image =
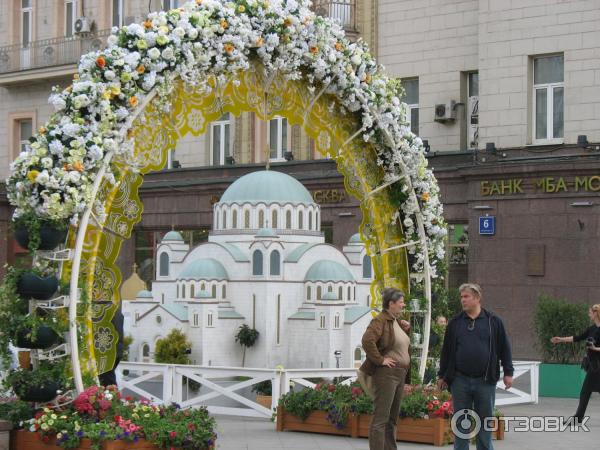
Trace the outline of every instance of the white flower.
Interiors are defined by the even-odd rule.
[[[66,106],[66,102],[65,101],[61,95],[52,95],[49,100],[51,102],[55,109],[55,111],[59,111],[63,110]]]
[[[174,53],[172,48],[170,47],[166,47],[162,52],[161,54],[163,58],[167,60],[171,60],[174,59]]]
[[[176,27],[173,31],[173,34],[179,38],[179,39],[183,39],[185,36],[185,31],[184,29],[180,27]]]
[[[104,73],[104,77],[108,80],[110,81],[114,79],[115,77],[116,76],[114,71],[110,70],[106,70]]]
[[[148,51],[148,56],[153,60],[155,60],[159,58],[161,54],[160,50],[158,48],[154,47]]]

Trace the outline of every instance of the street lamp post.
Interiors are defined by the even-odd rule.
[[[334,355],[336,359],[336,368],[339,368],[340,366],[340,360],[342,352],[339,350],[335,350],[334,353]]]

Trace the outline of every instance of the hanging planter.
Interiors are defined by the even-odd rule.
[[[27,299],[31,298],[41,300],[49,300],[54,295],[58,288],[59,282],[55,276],[42,277],[32,272],[25,272],[20,278],[16,285],[17,292],[22,298]]]
[[[65,241],[67,233],[67,229],[61,229],[48,225],[41,225],[39,229],[39,243],[36,242],[37,247],[34,245],[30,248],[32,241],[37,241],[37,235],[34,239],[31,232],[27,227],[23,226],[14,229],[14,234],[15,239],[21,247],[32,250],[38,249],[39,250],[52,250]]]
[[[52,328],[45,326],[39,326],[34,334],[31,329],[22,329],[17,332],[15,341],[15,345],[20,348],[37,349],[47,349],[60,342],[62,338]]]
[[[52,381],[48,381],[41,385],[37,385],[21,386],[19,390],[22,391],[18,395],[21,400],[32,402],[48,402],[54,399],[61,387],[58,382]],[[13,390],[17,391],[17,387],[13,386]]]

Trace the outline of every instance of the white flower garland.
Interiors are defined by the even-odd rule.
[[[437,261],[443,260],[446,230],[443,220],[438,186],[425,158],[421,140],[410,132],[405,121],[406,105],[400,102],[401,89],[397,80],[389,79],[371,56],[364,42],[349,42],[339,24],[312,13],[309,0],[238,0],[230,2],[211,0],[195,0],[171,11],[150,13],[143,23],[114,28],[106,49],[82,56],[73,85],[62,91],[55,89],[49,99],[56,111],[12,164],[12,174],[7,182],[9,200],[16,208],[15,217],[30,213],[49,220],[70,220],[74,225],[91,200],[91,189],[105,154],[112,152],[126,159],[133,154],[133,141],[119,133],[136,107],[153,89],[157,89],[164,108],[169,108],[167,98],[177,77],[192,85],[204,84],[211,75],[223,84],[238,73],[249,69],[251,61],[260,61],[268,73],[280,72],[291,80],[303,79],[312,93],[326,87],[325,93],[336,96],[341,113],[353,113],[361,118],[364,128],[363,139],[374,144],[378,154],[378,164],[384,168],[387,181],[401,174],[397,162],[403,161],[420,204],[411,201],[402,180],[397,183],[405,189],[396,218],[402,221],[407,238],[417,241],[415,214],[421,214],[426,230],[433,276]],[[424,259],[421,245],[408,249],[415,256],[412,270],[422,272]],[[390,145],[383,136],[389,136],[395,145]],[[109,167],[106,176],[113,177]]]

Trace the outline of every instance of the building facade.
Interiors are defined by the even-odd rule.
[[[391,75],[404,79],[413,118],[419,122],[412,126],[430,147],[429,160],[440,183],[446,219],[450,226],[448,259],[450,270],[448,281],[453,286],[468,279],[484,286],[484,303],[504,317],[517,358],[537,357],[531,314],[541,293],[585,304],[598,303],[597,292],[600,284],[595,262],[600,255],[598,211],[600,184],[600,137],[600,32],[597,26],[600,10],[599,1],[524,0],[519,2],[489,1],[457,1],[379,0],[378,59]],[[495,234],[489,234],[495,221]]]

